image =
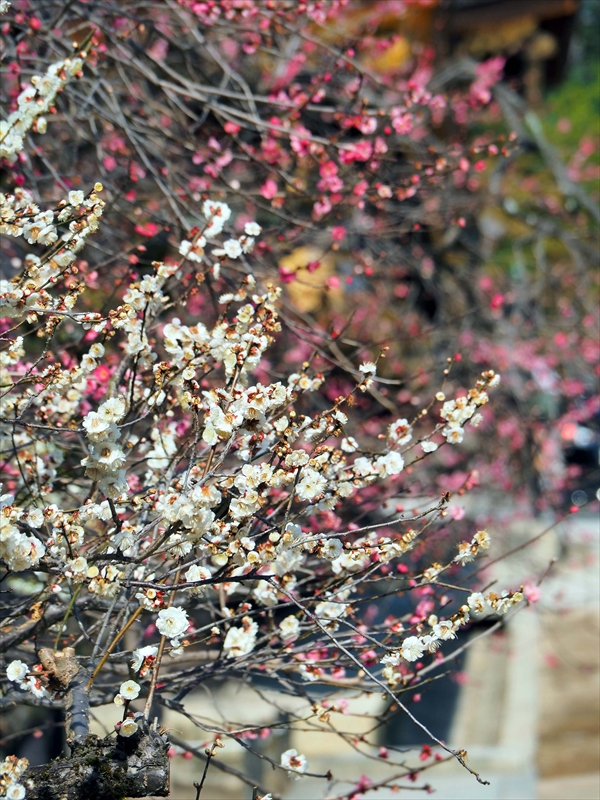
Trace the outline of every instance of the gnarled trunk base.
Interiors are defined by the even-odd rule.
[[[153,796],[167,797],[169,793],[169,759],[167,755],[168,745],[166,738],[149,728],[144,719],[136,719],[139,729],[133,736],[126,738],[112,735],[101,739],[94,735],[87,735],[83,741],[72,744],[72,755],[68,758],[56,759],[48,764],[30,769],[22,779],[33,781],[33,788],[27,790],[27,800],[114,800],[122,800],[127,797],[137,798]]]

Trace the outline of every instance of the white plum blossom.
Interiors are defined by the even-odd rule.
[[[7,667],[6,672],[7,678],[11,681],[15,682],[22,681],[27,675],[29,671],[28,666],[24,662],[17,660],[12,660]]]
[[[397,420],[389,426],[388,433],[388,438],[393,442],[399,445],[404,445],[409,443],[412,438],[412,427],[406,418],[402,418]]]
[[[7,756],[0,764],[0,792],[2,792],[2,796],[14,800],[23,800],[26,796],[26,789],[20,780],[30,765],[26,758],[18,758],[15,756]]]
[[[309,660],[299,666],[299,671],[301,676],[304,680],[312,682],[317,681],[325,675],[324,669],[311,660]],[[333,624],[333,630],[337,629],[337,625]]]
[[[261,605],[268,606],[272,606],[277,604],[277,589],[270,583],[266,581],[259,581],[252,593],[252,594]]]
[[[46,553],[46,545],[35,536],[26,534],[5,519],[0,526],[0,559],[4,560],[13,572],[20,572],[36,567]]]
[[[472,561],[477,553],[477,548],[474,548],[471,542],[460,542],[457,546],[458,553],[453,560],[457,563],[463,565]]]
[[[484,595],[480,592],[476,592],[469,595],[467,599],[467,603],[472,612],[479,614],[485,611],[487,604]]]
[[[245,233],[250,236],[259,236],[262,230],[261,226],[254,222],[246,222],[244,228]]]
[[[400,654],[405,661],[412,662],[418,660],[424,654],[424,647],[420,637],[412,636],[403,640],[400,650]]]
[[[109,432],[112,437],[114,435],[115,427],[109,418],[103,416],[97,412],[91,412],[88,413],[83,422],[83,426],[87,433],[89,438],[93,441],[98,441],[102,438],[109,438]]]
[[[317,604],[315,608],[315,615],[328,631],[335,631],[338,627],[338,620],[346,615],[347,611],[347,604],[340,602],[335,602],[328,599]]]
[[[398,666],[401,662],[401,657],[399,651],[394,651],[387,654],[381,659],[381,663],[387,666]]]
[[[479,530],[481,531],[477,531],[473,538],[473,543],[478,545],[477,546],[482,549],[488,549],[491,543],[491,539],[488,533],[483,530]]]
[[[380,456],[374,461],[374,466],[377,473],[381,478],[385,478],[391,476],[399,474],[404,469],[404,461],[401,455],[395,451],[391,451],[384,456]]]
[[[242,619],[243,627],[238,627],[232,626],[227,632],[223,645],[223,650],[227,658],[240,657],[249,654],[254,648],[258,631],[258,627],[257,623],[247,616]]]
[[[341,449],[345,452],[351,453],[356,451],[359,446],[357,441],[351,436],[343,438],[340,444]]]
[[[123,721],[119,728],[119,735],[126,738],[133,736],[138,730],[138,724],[132,718],[128,718],[124,721]]]
[[[354,471],[358,476],[363,477],[372,476],[376,474],[376,469],[374,464],[369,458],[362,456],[355,459],[353,466]]]
[[[189,619],[187,613],[184,608],[172,606],[166,609],[161,609],[158,614],[156,625],[160,634],[172,640],[176,640],[189,628]]]
[[[296,450],[287,455],[284,462],[286,466],[291,467],[297,467],[306,465],[309,461],[309,457],[307,453],[301,450]]]
[[[73,206],[78,207],[83,203],[84,199],[84,194],[82,190],[78,190],[68,192],[68,199],[69,203]],[[38,131],[39,129],[39,122],[38,124]]]
[[[206,240],[204,236],[199,236],[192,242],[185,240],[180,241],[179,253],[191,261],[201,263],[204,255],[204,249],[206,245]]]
[[[359,370],[364,376],[361,383],[359,387],[363,393],[367,389],[371,387],[373,383],[373,379],[376,374],[376,364],[372,362],[365,362],[359,366]]]
[[[38,698],[46,698],[50,696],[46,688],[42,683],[39,677],[35,675],[30,675],[20,684],[20,688],[28,691]]]
[[[295,616],[291,615],[284,618],[279,625],[279,632],[281,639],[285,642],[297,639],[300,631],[300,622]]]
[[[339,574],[345,571],[352,572],[357,572],[366,567],[370,562],[370,556],[361,546],[356,546],[355,548],[346,550],[336,559],[332,563],[332,569],[335,574]]]
[[[42,510],[35,508],[30,508],[27,512],[23,518],[23,521],[27,523],[30,527],[37,528],[41,528],[44,523],[44,518]]]
[[[442,640],[447,640],[452,639],[457,637],[454,631],[454,626],[452,621],[446,620],[434,624],[433,629],[433,634],[437,637]]]
[[[233,259],[237,258],[241,255],[242,251],[242,247],[238,241],[233,239],[229,239],[224,242],[222,248],[224,252],[228,257]]]
[[[337,538],[332,538],[324,541],[321,545],[319,551],[320,556],[330,561],[334,561],[339,558],[343,551],[343,544],[341,540]]]
[[[449,424],[442,429],[442,432],[450,444],[456,444],[462,442],[464,437],[464,429],[458,424]]]
[[[429,440],[421,442],[421,447],[424,453],[429,453],[433,452],[438,449],[438,445],[436,443]]]
[[[158,652],[158,646],[150,645],[134,650],[132,656],[131,662],[131,667],[134,672],[139,672],[143,666],[146,659],[151,658],[155,658]]]
[[[476,412],[478,408],[488,402],[488,393],[482,388],[486,385],[490,387],[497,384],[500,378],[491,371],[483,374],[485,381],[479,381],[476,388],[469,390],[468,395],[444,402],[439,415],[447,422],[442,432],[448,442],[452,444],[457,444],[462,442],[464,435],[463,425],[470,420],[476,427],[481,420],[481,415]]]
[[[129,680],[122,683],[120,687],[119,693],[127,700],[134,700],[139,696],[141,688],[139,684],[133,680]]]
[[[202,212],[209,223],[204,232],[204,236],[208,238],[212,238],[220,234],[231,215],[231,208],[224,203],[208,200],[203,203]]]
[[[363,362],[359,367],[359,371],[364,374],[368,376],[374,376],[376,373],[376,364],[372,362]]]
[[[119,397],[115,397],[107,400],[99,406],[98,413],[101,417],[110,421],[111,422],[115,422],[121,419],[125,413],[126,409],[125,401]]]
[[[212,576],[212,572],[208,567],[197,565],[192,565],[185,574],[185,582],[191,582],[209,580]],[[206,590],[207,586],[198,586],[190,588],[190,595],[193,596],[198,597],[204,594]]]
[[[421,637],[421,641],[425,650],[430,653],[433,653],[440,647],[441,643],[440,639],[433,632],[432,634],[428,634]]]
[[[24,148],[24,140],[28,130],[33,126],[34,122],[53,107],[57,92],[61,91],[68,81],[80,71],[83,65],[82,58],[74,58],[53,63],[48,69],[44,76],[35,75],[30,79],[31,84],[24,89],[17,98],[17,109],[10,114],[6,120],[0,121],[0,158],[6,158],[10,163],[14,163],[18,155]],[[1,12],[7,11],[8,6],[3,1]],[[44,129],[43,125],[38,127],[38,132],[42,133]]]
[[[323,492],[327,485],[327,479],[313,468],[308,467],[302,471],[302,478],[296,486],[296,495],[301,500],[313,500]]]
[[[289,749],[281,754],[280,762],[282,767],[288,770],[288,776],[297,778],[308,769],[308,763],[306,757],[298,752],[296,749]]]

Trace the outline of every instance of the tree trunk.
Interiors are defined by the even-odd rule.
[[[123,800],[127,797],[136,798],[153,796],[166,797],[169,793],[169,760],[167,753],[169,745],[166,737],[149,728],[141,713],[135,720],[139,727],[133,736],[125,738],[117,734],[100,739],[96,735],[88,734],[83,741],[73,742],[71,757],[57,759],[45,765],[31,768],[23,777],[23,781],[32,781],[32,788],[27,789],[27,800],[115,800]]]

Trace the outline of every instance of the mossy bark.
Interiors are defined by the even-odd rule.
[[[93,735],[86,736],[84,740],[72,743],[72,752],[69,758],[56,759],[48,764],[30,769],[24,777],[25,781],[32,780],[32,788],[27,790],[27,800],[123,800],[128,797],[135,798],[153,796],[166,797],[169,793],[169,759],[167,755],[168,745],[166,738],[150,728],[143,719],[137,719],[139,729],[133,736],[126,738],[116,735],[101,739]]]

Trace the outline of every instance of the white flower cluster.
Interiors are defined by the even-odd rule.
[[[17,99],[17,109],[9,115],[7,119],[0,121],[0,158],[6,158],[10,163],[14,163],[19,153],[23,150],[25,135],[35,123],[37,133],[44,133],[47,125],[44,114],[48,113],[53,106],[58,92],[62,90],[68,81],[79,73],[83,66],[83,60],[79,57],[56,62],[49,67],[45,75],[32,77],[30,86],[26,87],[19,95]]]
[[[49,697],[49,693],[43,684],[40,677],[34,671],[30,671],[28,666],[23,662],[19,660],[14,660],[8,664],[6,671],[7,678],[11,681],[17,683],[22,690],[29,692],[38,698],[44,698]]]
[[[146,321],[156,315],[169,300],[163,291],[166,282],[173,274],[179,274],[176,264],[168,266],[163,264],[157,267],[155,275],[148,275],[139,282],[130,285],[124,296],[124,304],[116,309],[112,316],[112,324],[115,329],[124,331],[127,336],[127,342],[125,348],[125,355],[134,356],[141,366],[150,366],[157,360],[157,356],[150,344],[147,337]]]
[[[383,537],[373,532],[358,538],[350,546],[346,546],[337,558],[332,561],[332,569],[335,574],[351,573],[361,571],[373,562],[386,563],[405,554],[411,550],[418,535],[416,531],[410,530],[395,538]]]
[[[423,656],[425,652],[435,652],[442,641],[456,638],[456,632],[461,624],[465,624],[469,617],[457,617],[453,620],[446,620],[434,623],[429,634],[419,636],[411,636],[404,639],[399,651],[395,651],[383,657],[382,664],[396,666],[403,660],[407,662],[414,662]]]
[[[112,499],[118,499],[127,489],[125,466],[126,454],[119,445],[120,432],[116,423],[122,419],[126,412],[126,403],[121,397],[112,397],[101,404],[96,412],[89,412],[83,420],[83,427],[86,432],[89,443],[89,455],[81,461],[81,465],[85,467],[86,475],[98,483],[98,488],[108,497]]]
[[[467,600],[469,607],[473,613],[480,614],[486,611],[491,611],[497,614],[502,615],[506,614],[509,609],[522,601],[523,595],[521,591],[511,593],[507,590],[503,590],[500,594],[494,592],[490,592],[484,596],[481,592],[472,593]]]
[[[25,355],[22,336],[17,336],[8,346],[0,352],[0,385],[5,389],[13,384],[13,375],[18,375],[18,365],[20,361]]]
[[[78,286],[59,297],[53,297],[46,287],[54,285],[73,263],[77,252],[82,249],[88,236],[97,230],[105,205],[98,195],[102,190],[102,184],[96,183],[93,191],[85,198],[82,192],[69,192],[69,198],[78,208],[77,212],[71,202],[61,201],[58,211],[41,211],[30,193],[23,189],[17,189],[14,195],[0,194],[0,233],[16,237],[23,236],[31,243],[49,246],[57,242],[60,236],[60,244],[42,259],[32,254],[26,256],[24,273],[11,281],[0,279],[0,315],[15,318],[26,316],[33,321],[32,315],[49,313],[66,315],[83,324],[104,325],[99,314],[70,314],[83,287]],[[63,223],[68,225],[67,231],[61,236],[57,227]]]
[[[486,531],[481,530],[476,533],[470,542],[462,542],[457,545],[458,553],[454,559],[455,562],[463,565],[473,560],[477,555],[480,549],[487,549],[490,544],[490,538]]]
[[[315,608],[315,615],[327,630],[334,632],[339,628],[337,620],[344,618],[351,609],[351,607],[343,601],[348,597],[349,592],[343,592],[336,595],[329,595],[326,600],[319,602]]]
[[[230,626],[223,643],[223,650],[226,657],[231,658],[236,658],[244,656],[250,653],[255,647],[258,630],[258,624],[249,617],[245,616],[242,620],[242,627]]]
[[[165,607],[166,595],[164,591],[156,589],[152,587],[148,587],[136,593],[135,597],[139,602],[140,606],[149,611],[156,611]],[[129,548],[125,548],[126,551]]]
[[[210,579],[212,575],[211,571],[208,567],[195,564],[189,568],[185,574],[185,578],[186,582],[206,581]],[[200,597],[205,593],[206,587],[202,586],[199,586],[190,588],[190,597]]]
[[[291,401],[291,391],[278,382],[265,387],[260,383],[247,390],[238,390],[233,394],[228,395],[221,390],[215,390],[204,392],[206,412],[204,429],[202,439],[209,445],[213,445],[220,441],[228,440],[235,432],[250,433],[250,428],[259,428],[267,425],[267,416]]]
[[[33,513],[21,510],[14,506],[14,497],[9,494],[5,494],[0,497],[0,559],[4,560],[11,571],[16,572],[24,571],[35,567],[46,552],[46,548],[43,542],[36,536],[26,532],[18,527],[19,521],[29,529],[41,526],[44,520],[41,512]],[[30,525],[30,522],[39,524]]]
[[[131,664],[132,671],[139,673],[141,677],[145,677],[152,668],[158,652],[158,646],[150,645],[135,650],[132,655]]]
[[[505,590],[500,596],[490,591],[486,597],[481,593],[473,593],[468,597],[467,601],[451,619],[440,621],[435,615],[429,616],[430,631],[425,634],[409,636],[402,641],[400,648],[385,655],[380,662],[384,664],[383,675],[391,686],[395,687],[403,682],[403,674],[393,668],[405,662],[409,663],[418,661],[426,653],[434,653],[443,642],[456,638],[456,634],[459,628],[469,622],[471,612],[481,614],[486,610],[491,610],[498,614],[504,614],[513,606],[521,602],[524,595],[519,591],[511,593]]]
[[[64,510],[53,504],[42,509],[16,509],[12,496],[4,496],[0,555],[13,571],[32,569],[43,557],[60,593],[63,580],[106,601],[118,598],[125,577],[116,560],[95,564],[91,556],[135,558],[136,598],[143,610],[156,614],[156,630],[170,641],[172,658],[183,652],[182,638],[193,623],[185,605],[218,594],[224,621],[234,614],[226,604],[234,593],[243,595],[241,624],[228,626],[222,645],[224,658],[243,659],[256,651],[260,623],[246,612],[254,607],[274,608],[299,588],[305,569],[324,569],[336,576],[336,589],[320,595],[313,611],[320,627],[333,635],[351,614],[356,574],[399,558],[412,548],[419,532],[411,529],[390,537],[371,532],[351,536],[302,529],[301,522],[334,512],[339,503],[376,482],[401,474],[406,464],[399,448],[411,445],[414,424],[403,418],[391,423],[383,452],[364,451],[351,436],[344,435],[349,419],[338,403],[312,417],[295,411],[300,395],[318,390],[324,379],[307,365],[284,381],[265,385],[250,379],[280,326],[277,309],[280,290],[269,286],[260,293],[251,274],[218,300],[223,310],[212,328],[168,315],[185,275],[181,264],[154,264],[154,272],[127,286],[120,305],[103,318],[73,312],[77,291],[52,297],[47,290],[66,274],[87,234],[96,230],[103,206],[97,195],[74,191],[56,212],[41,211],[25,192],[3,199],[1,223],[12,233],[52,249],[47,258],[28,257],[24,275],[2,286],[0,314],[17,317],[60,312],[99,332],[109,325],[104,343],[95,342],[69,367],[54,363],[35,372],[36,388],[20,387],[25,350],[19,337],[0,355],[1,382],[10,388],[0,399],[0,414],[9,420],[30,412],[44,428],[85,433],[86,454]],[[232,215],[226,204],[207,200],[202,209],[208,225],[180,244],[180,255],[213,270],[251,250],[261,227],[247,222],[244,235],[211,247]],[[25,475],[35,480],[39,498],[54,491],[64,451],[50,436],[32,444],[30,434],[20,428],[12,433],[20,464],[15,484]],[[452,620],[432,621],[430,633],[406,638],[398,649],[384,658],[386,679],[396,682],[400,661],[412,662],[454,635],[475,608],[470,602]],[[444,434],[451,443],[462,440],[464,423],[478,424],[476,410],[488,400],[486,390],[498,377],[486,372],[468,396],[443,404]],[[89,384],[115,333],[123,344],[123,385],[110,381],[108,395],[95,410],[89,410]],[[157,571],[173,561],[187,583],[208,583],[182,589],[186,599],[172,606],[172,589],[156,587]],[[142,678],[157,669],[159,646],[149,645],[131,653],[131,669]],[[29,692],[47,692],[40,679],[21,662],[11,662],[9,677]],[[306,625],[290,614],[279,623],[277,634],[282,647],[292,648]],[[316,659],[299,653],[298,670],[306,681],[321,680],[327,671]],[[461,544],[455,561],[462,564],[487,545],[487,533],[479,531],[471,542]],[[306,758],[290,750],[282,755],[282,765],[296,776],[307,770]],[[357,388],[365,392],[375,381],[376,364],[368,361],[360,366]],[[124,681],[114,701],[123,705],[139,696],[138,682]],[[482,602],[500,612],[516,595],[489,597]],[[133,736],[139,727],[129,716],[118,727],[119,736]],[[433,565],[422,577],[432,582],[444,567]],[[88,500],[73,508],[72,497],[85,488]],[[59,225],[70,225],[58,247]],[[218,264],[207,262],[207,241]],[[253,585],[235,580],[252,572]],[[436,448],[426,437],[421,446],[427,452]],[[219,570],[225,570],[222,584],[214,582]]]
[[[70,368],[63,368],[57,364],[48,367],[38,375],[40,382],[37,386],[28,388],[20,394],[6,390],[0,398],[0,415],[6,418],[17,417],[26,407],[34,407],[41,419],[53,419],[55,424],[62,425],[69,422],[78,412],[86,390],[89,374],[98,366],[99,360],[104,354],[104,346],[99,343],[93,343],[88,352],[82,356],[79,366],[74,365]],[[31,437],[15,432],[15,446],[28,442],[28,449],[22,454],[21,463],[30,464],[35,452],[36,472],[38,476],[47,475],[45,483],[51,484],[56,475],[56,467],[62,463],[64,456],[63,450],[51,441],[39,441],[32,447]],[[21,337],[16,337],[6,350],[0,352],[0,384],[6,388],[18,382],[22,372],[20,368],[24,354]]]
[[[494,388],[500,382],[500,376],[490,370],[482,374],[482,379],[478,381],[476,387],[470,390],[467,395],[456,399],[447,401],[443,404],[440,415],[447,423],[442,429],[442,433],[450,444],[462,443],[464,436],[464,424],[469,421],[476,428],[482,420],[482,415],[477,413],[477,409],[487,403],[489,398],[485,388]]]
[[[121,589],[121,580],[125,574],[113,564],[109,564],[101,569],[94,565],[87,570],[87,576],[90,580],[88,584],[88,590],[92,593],[107,599],[113,599]]]
[[[315,627],[307,615],[289,614],[261,640],[259,625],[267,610],[296,599],[316,575],[323,576],[328,590],[309,595],[318,629],[332,635],[352,617],[354,598],[364,576],[408,552],[420,533],[412,529],[385,537],[374,532],[338,533],[343,522],[334,513],[339,504],[375,483],[401,474],[406,464],[398,449],[412,442],[413,424],[401,418],[391,424],[383,451],[364,450],[345,431],[349,419],[341,408],[343,399],[311,416],[299,413],[296,403],[303,393],[318,391],[324,379],[308,363],[286,380],[265,385],[251,379],[280,326],[277,309],[281,290],[269,285],[260,291],[252,274],[217,300],[222,308],[212,327],[186,319],[189,279],[201,281],[211,272],[215,280],[230,259],[239,275],[262,229],[256,222],[246,222],[242,236],[222,235],[233,211],[223,202],[208,200],[201,205],[206,224],[179,245],[180,263],[153,263],[153,272],[133,281],[107,316],[73,311],[86,283],[77,281],[76,255],[100,225],[104,207],[98,183],[90,194],[75,189],[52,210],[42,210],[25,189],[0,195],[0,232],[46,248],[45,256],[27,255],[22,276],[0,283],[0,316],[33,323],[46,316],[42,331],[55,348],[54,327],[65,317],[106,338],[65,353],[27,359],[23,341],[19,336],[0,353],[0,416],[10,426],[10,447],[18,466],[10,472],[11,488],[29,498],[29,507],[17,508],[12,494],[0,497],[0,557],[13,572],[35,569],[44,560],[35,580],[42,584],[40,607],[55,593],[68,610],[59,631],[86,592],[93,612],[107,610],[101,633],[107,672],[120,662],[106,660],[123,629],[111,641],[105,631],[115,630],[134,593],[140,605],[130,620],[151,611],[162,643],[138,648],[126,656],[140,681],[151,673],[153,694],[166,638],[173,658],[200,641],[194,628],[193,605],[214,601],[211,636],[221,636],[224,659],[248,659],[274,641],[293,655],[294,664],[307,682],[327,678],[331,658],[310,652]],[[522,597],[520,593],[474,594],[451,620],[429,617],[429,633],[421,626],[383,659],[384,675],[392,686],[403,679],[400,669],[453,637],[470,615],[490,609],[502,614]],[[81,70],[81,58],[57,63],[18,96],[18,108],[0,127],[0,156],[15,161],[28,129],[45,130],[45,117],[62,85]],[[466,397],[443,403],[441,431],[449,443],[461,442],[465,423],[479,424],[478,410],[499,378],[490,371]],[[8,664],[7,678],[38,698],[49,698],[42,669],[15,659]],[[14,800],[24,797],[20,762],[6,759],[0,770],[0,787]],[[470,542],[461,543],[454,562],[465,563],[489,543],[486,532],[478,531]],[[308,770],[306,757],[291,749],[281,754],[281,766],[296,778]],[[123,680],[113,702],[126,707],[141,695],[137,680]],[[365,393],[376,380],[376,363],[368,361],[359,366],[356,388]],[[120,737],[132,737],[140,729],[133,714],[115,726]],[[430,582],[445,568],[434,563],[422,576]],[[104,363],[110,376],[107,388],[94,374]],[[421,449],[431,452],[436,446],[425,437]]]
[[[6,800],[23,800],[26,796],[26,784],[20,782],[23,775],[29,767],[29,761],[25,758],[18,758],[15,756],[7,756],[0,764],[0,797],[6,798]]]
[[[372,386],[376,372],[376,364],[372,362],[365,362],[359,366],[359,370],[364,376],[364,377],[359,385],[360,390],[364,392],[365,391]]]
[[[206,227],[191,240],[183,240],[178,251],[184,258],[197,263],[210,263],[205,257],[205,250],[208,239],[212,239],[220,234],[231,215],[231,208],[224,203],[208,200],[203,203],[202,212],[207,221]],[[249,222],[245,224],[244,234],[238,239],[231,238],[224,241],[220,247],[212,249],[210,255],[214,258],[221,259],[226,258],[235,260],[242,255],[252,251],[255,243],[255,237],[261,233],[261,227],[255,222]]]

